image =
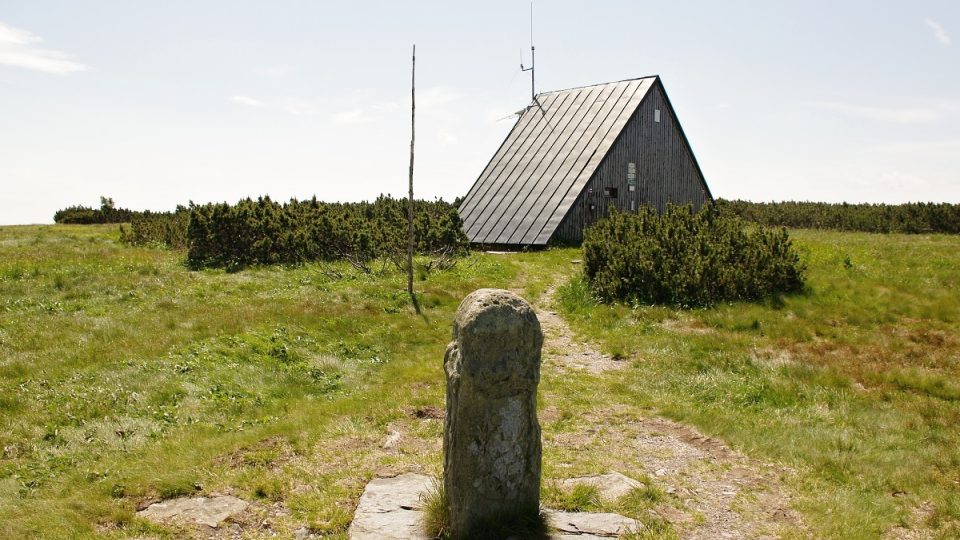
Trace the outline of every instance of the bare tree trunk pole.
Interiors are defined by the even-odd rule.
[[[415,122],[415,45],[414,43],[412,58],[411,95],[411,130],[410,153],[409,178],[408,222],[407,277],[407,288],[419,313],[419,308],[414,297],[413,280],[414,227],[414,207],[413,182],[414,160]]]

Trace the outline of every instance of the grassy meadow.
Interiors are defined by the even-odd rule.
[[[896,530],[947,539],[960,531],[960,236],[793,231],[809,272],[806,292],[761,303],[738,303],[697,310],[596,304],[579,278],[578,249],[502,255],[474,253],[449,270],[417,275],[422,315],[412,312],[403,274],[366,275],[343,263],[249,268],[238,272],[187,270],[182,252],[121,246],[115,225],[0,226],[0,538],[144,537],[179,538],[191,530],[149,524],[134,515],[146,503],[178,495],[231,493],[255,503],[262,518],[243,527],[245,537],[289,536],[302,525],[318,534],[343,538],[364,483],[376,474],[410,470],[439,471],[444,383],[442,360],[454,311],[462,297],[478,287],[510,287],[536,303],[557,286],[551,303],[577,335],[630,364],[625,369],[606,373],[544,372],[540,396],[544,437],[545,501],[564,507],[598,506],[584,493],[557,493],[549,479],[607,472],[612,465],[600,443],[574,452],[552,448],[551,441],[586,428],[603,411],[617,411],[611,430],[624,418],[659,415],[695,426],[748,456],[782,465],[805,528],[774,531],[784,537],[877,538]],[[612,509],[644,520],[652,537],[677,537],[669,523],[650,522],[647,508],[668,497],[647,477],[644,492]],[[642,477],[642,463],[626,463],[617,470]],[[404,434],[398,448],[383,448],[393,432]]]

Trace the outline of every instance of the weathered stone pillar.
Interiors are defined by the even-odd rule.
[[[444,482],[451,533],[454,538],[481,537],[488,526],[516,520],[531,522],[538,517],[541,464],[541,433],[536,414],[536,400],[543,336],[539,322],[531,306],[519,296],[504,290],[480,289],[467,296],[460,305],[453,326],[453,340],[447,348],[444,363],[447,377],[446,418],[444,437]]]

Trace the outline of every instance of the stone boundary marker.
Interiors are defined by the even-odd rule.
[[[460,304],[453,323],[453,340],[447,347],[444,362],[447,381],[444,439],[444,477],[450,533],[455,538],[470,538],[490,525],[515,520],[536,521],[539,515],[541,456],[541,433],[536,413],[536,394],[539,381],[543,333],[533,308],[523,299],[507,290],[480,289],[467,296]]]

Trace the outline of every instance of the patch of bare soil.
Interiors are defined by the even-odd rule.
[[[244,466],[264,466],[276,470],[292,460],[295,454],[289,442],[280,437],[271,437],[215,458],[214,463],[236,469]]]
[[[780,477],[789,473],[786,469],[752,460],[732,450],[721,441],[701,434],[691,427],[658,418],[648,418],[630,426],[636,433],[627,444],[643,456],[644,465],[651,477],[681,503],[676,507],[664,507],[659,509],[669,521],[674,522],[684,538],[747,538],[774,537],[779,529],[785,525],[793,528],[801,526],[800,516],[791,507],[790,495],[780,486]]]
[[[751,354],[751,359],[758,364],[773,369],[793,364],[795,361],[790,351],[784,349],[764,348],[754,349]]]
[[[661,327],[670,332],[685,334],[707,334],[714,333],[715,330],[699,321],[693,320],[666,319],[661,322]]]
[[[615,470],[622,469],[645,473],[651,484],[661,489],[668,496],[651,511],[658,517],[671,523],[683,539],[718,539],[777,538],[786,530],[805,530],[801,517],[791,506],[791,494],[781,485],[781,478],[793,472],[786,468],[753,460],[733,450],[720,440],[702,434],[691,427],[661,418],[638,418],[613,408],[593,411],[585,416],[585,423],[594,427],[553,435],[550,445],[571,450],[567,455],[597,454],[599,448],[607,449],[609,456],[598,459],[600,466]]]
[[[411,417],[419,419],[445,419],[445,411],[436,407],[430,406],[424,406],[411,409],[410,414]]]
[[[544,355],[543,362],[545,366],[586,371],[593,373],[601,373],[606,371],[622,369],[627,366],[628,362],[622,359],[617,359],[602,353],[592,345],[588,343],[578,343],[573,340],[572,333],[564,320],[554,311],[534,306],[544,334]],[[549,306],[555,292],[555,286],[545,291],[540,303]]]
[[[883,538],[891,540],[925,540],[934,538],[934,534],[923,526],[922,524],[930,519],[935,510],[935,508],[932,503],[926,502],[915,508],[908,519],[909,527],[900,525],[893,527],[887,531]]]
[[[285,528],[280,524],[289,519],[290,513],[281,502],[252,502],[242,511],[230,516],[214,527],[206,525],[182,521],[175,518],[166,521],[167,527],[171,529],[174,538],[188,538],[196,540],[238,540],[242,538],[272,538],[285,537]],[[98,531],[102,534],[111,534],[120,531],[114,526],[101,526]]]

